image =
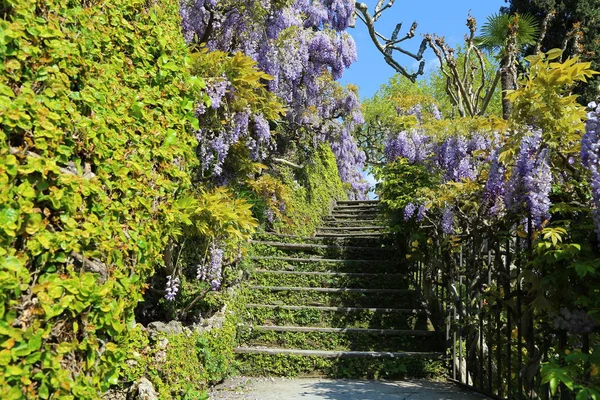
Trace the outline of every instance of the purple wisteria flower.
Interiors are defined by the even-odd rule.
[[[595,225],[595,231],[600,244],[600,152],[600,107],[594,102],[587,105],[591,110],[588,114],[586,124],[586,130],[581,142],[581,151],[582,163],[590,171],[590,181],[592,196],[592,214]]]
[[[405,206],[404,211],[404,220],[407,221],[411,219],[414,216],[415,212],[417,209],[416,205],[413,203],[409,203]]]
[[[210,249],[209,260],[207,264],[201,264],[197,266],[197,279],[209,282],[212,290],[217,290],[221,287],[222,272],[223,254],[223,250],[217,247],[213,244]]]
[[[453,234],[454,232],[454,212],[453,212],[451,207],[447,206],[442,211],[442,216],[441,225],[443,233],[448,234]]]
[[[173,277],[170,275],[167,276],[167,281],[165,289],[165,294],[164,298],[169,301],[173,301],[175,298],[179,290],[180,283],[180,279],[177,277]]]
[[[525,208],[529,213],[536,228],[540,226],[544,221],[550,217],[549,211],[550,205],[549,195],[551,190],[552,180],[549,158],[549,149],[541,149],[542,130],[535,130],[524,137],[521,142],[516,164],[513,168],[510,180],[505,193],[505,205],[508,210],[514,213],[520,213]]]

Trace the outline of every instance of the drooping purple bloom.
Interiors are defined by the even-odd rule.
[[[592,110],[588,114],[586,124],[586,130],[581,142],[581,156],[583,165],[587,168],[590,174],[590,180],[592,199],[592,215],[595,225],[595,231],[600,244],[600,152],[600,106],[593,102],[587,105]]]
[[[454,212],[453,212],[451,207],[447,206],[442,211],[442,216],[441,225],[443,233],[448,234],[453,234],[454,232]]]
[[[417,209],[416,205],[413,203],[409,203],[405,206],[404,211],[404,221],[408,221],[409,220],[414,216],[415,212]]]
[[[224,251],[212,244],[209,253],[209,258],[208,263],[197,265],[197,279],[209,282],[212,290],[218,290],[221,285],[222,274],[223,252]]]
[[[165,289],[165,294],[164,298],[169,301],[173,301],[175,298],[179,290],[180,283],[180,279],[177,277],[173,277],[170,275],[167,276],[167,281]]]

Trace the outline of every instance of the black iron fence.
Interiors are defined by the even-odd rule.
[[[590,334],[569,333],[554,328],[553,321],[543,320],[532,305],[533,299],[522,277],[532,253],[532,239],[530,235],[518,235],[514,232],[492,237],[481,234],[474,234],[461,240],[461,245],[451,250],[444,250],[435,243],[428,246],[429,252],[421,261],[412,262],[412,272],[415,283],[426,302],[433,322],[446,344],[449,378],[496,399],[570,399],[575,397],[563,383],[552,396],[549,384],[543,382],[540,372],[541,365],[551,358],[563,353],[568,346],[573,347],[575,342],[582,353],[590,353]]]

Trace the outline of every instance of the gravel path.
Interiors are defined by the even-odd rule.
[[[221,400],[410,400],[474,400],[488,399],[484,396],[465,391],[450,383],[421,380],[391,381],[377,381],[307,378],[256,378],[236,377],[214,388],[210,394],[210,399]]]

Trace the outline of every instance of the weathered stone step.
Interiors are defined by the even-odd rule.
[[[374,220],[378,220],[380,218],[379,214],[374,213],[372,214],[363,214],[357,215],[345,213],[341,214],[336,213],[325,217],[322,219],[326,222],[334,222],[351,220],[355,222],[358,221],[368,221],[372,224]]]
[[[356,328],[315,327],[311,326],[289,326],[267,325],[252,326],[255,329],[267,331],[284,332],[296,332],[305,333],[309,332],[330,333],[357,333],[364,334],[387,335],[416,336],[422,337],[435,335],[435,331],[419,330],[408,330],[386,329]]]
[[[383,259],[334,259],[318,256],[311,256],[303,258],[295,257],[290,257],[268,256],[250,256],[249,259],[254,260],[276,260],[292,262],[300,262],[304,263],[308,262],[313,263],[315,262],[320,263],[324,262],[327,263],[355,264],[371,264],[375,263],[396,264],[396,262],[391,260]]]
[[[253,290],[269,290],[273,292],[288,291],[299,291],[331,293],[376,293],[399,294],[414,292],[414,290],[408,289],[391,289],[369,288],[335,288],[313,287],[285,287],[271,286],[253,285],[248,287]]]
[[[359,219],[363,217],[379,217],[380,215],[379,211],[377,210],[352,211],[344,210],[338,210],[340,211],[333,210],[330,216],[335,217],[333,218],[348,217],[355,218]]]
[[[369,226],[321,226],[317,228],[317,231],[325,231],[323,230],[332,231],[359,231],[378,230],[386,230],[387,227],[380,225],[373,225]]]
[[[332,209],[332,212],[351,213],[353,214],[366,212],[369,213],[379,213],[381,212],[381,208],[377,206],[337,206]]]
[[[381,232],[354,232],[343,234],[345,233],[328,233],[318,232],[315,236],[315,238],[321,238],[342,239],[365,238],[377,238],[381,237],[385,234]]]
[[[348,205],[367,204],[380,204],[380,200],[340,200],[336,202],[336,204],[341,205]]]
[[[442,358],[443,354],[438,352],[388,352],[366,351],[335,351],[313,350],[286,349],[282,348],[245,347],[244,347],[236,347],[235,353],[250,354],[292,355],[301,356],[312,356],[324,358],[405,358],[416,357],[434,359],[438,359]]]
[[[365,254],[355,254],[361,259],[355,259],[352,257],[345,257],[348,259],[339,259],[326,257],[319,257],[309,254],[304,253],[296,255],[289,255],[283,254],[275,256],[254,256],[249,259],[256,269],[297,271],[332,272],[365,273],[404,273],[407,267],[399,265],[398,261],[383,260],[375,254],[372,260],[364,258]]]
[[[288,271],[286,270],[282,271],[258,269],[253,272],[262,273],[278,274],[291,275],[303,275],[316,276],[339,277],[356,277],[360,278],[364,277],[387,278],[404,278],[407,276],[404,274],[396,274],[374,273],[365,273],[343,272],[330,272],[308,271]]]
[[[410,330],[430,330],[425,310],[419,309],[401,309],[357,307],[353,306],[348,307],[287,305],[248,303],[246,307],[246,323],[254,325],[286,325],[332,327]]]
[[[426,314],[426,309],[408,308],[375,308],[353,307],[337,307],[315,306],[298,306],[282,305],[260,304],[249,303],[245,305],[248,308],[263,308],[278,309],[298,311],[305,310],[331,311],[336,312],[359,312],[382,313],[394,313],[415,315],[420,314]]]
[[[258,242],[263,241],[271,241],[290,244],[313,244],[341,246],[345,247],[357,245],[362,246],[366,245],[373,246],[381,246],[380,240],[381,236],[378,231],[372,235],[342,236],[321,236],[315,235],[310,237],[306,237],[272,232],[263,232],[255,235],[254,240]]]
[[[433,331],[416,330],[360,328],[322,326],[272,325],[241,326],[239,338],[239,345],[251,347],[269,347],[333,351],[438,351],[440,347],[438,339]]]
[[[379,220],[371,218],[372,219],[345,219],[337,220],[330,216],[326,216],[323,220],[323,224],[318,228],[329,227],[333,227],[356,226],[362,226],[362,224],[370,226],[376,225],[377,226],[385,226],[377,222],[383,222]]]
[[[295,271],[259,269],[251,272],[253,284],[265,286],[282,286],[305,287],[338,287],[361,288],[406,288],[410,285],[410,281],[405,274],[387,274],[348,272],[316,271]]]
[[[415,292],[408,289],[382,289],[346,288],[288,287],[259,286],[255,285],[248,291],[247,298],[249,303],[271,304],[317,306],[348,307],[380,307],[390,304],[398,305],[403,308],[412,308],[416,306]]]
[[[274,247],[287,250],[312,250],[319,249],[328,250],[332,249],[337,250],[368,251],[379,250],[383,251],[387,251],[392,249],[381,247],[351,246],[340,245],[324,244],[315,244],[293,243],[276,242],[272,241],[267,241],[251,240],[250,243],[255,244]]]

